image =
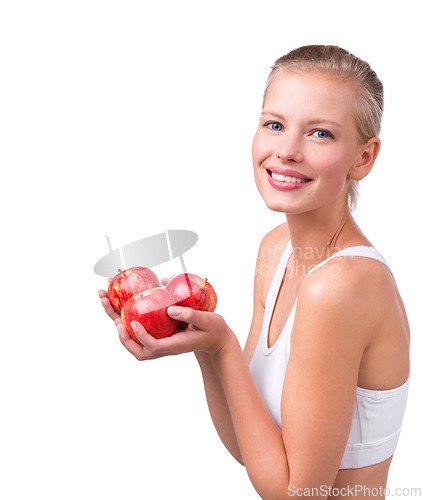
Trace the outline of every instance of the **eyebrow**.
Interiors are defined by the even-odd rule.
[[[307,122],[307,125],[314,125],[324,123],[330,124],[335,126],[339,128],[342,128],[342,124],[341,126],[338,122],[328,119],[322,118],[316,118],[318,119],[313,119]],[[282,120],[282,121],[286,121],[285,117],[277,113],[273,112],[263,111],[261,115],[265,114],[274,116]]]

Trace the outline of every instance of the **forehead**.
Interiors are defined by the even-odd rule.
[[[349,78],[344,78],[317,72],[305,72],[286,70],[274,76],[267,90],[263,105],[263,113],[270,113],[275,112],[284,116],[298,116],[327,118],[339,121],[354,121],[354,111],[357,100],[357,84]]]

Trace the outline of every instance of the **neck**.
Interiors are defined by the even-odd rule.
[[[305,269],[315,265],[329,257],[341,248],[343,243],[356,225],[348,208],[348,206],[344,205],[335,210],[333,206],[323,208],[316,211],[298,214],[286,214],[293,251],[293,257],[298,266],[302,266]]]

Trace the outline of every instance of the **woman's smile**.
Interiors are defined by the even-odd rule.
[[[312,180],[295,171],[282,169],[273,167],[274,168],[266,169],[269,179],[270,185],[279,190],[288,190],[299,189],[305,186],[305,184],[312,182]]]

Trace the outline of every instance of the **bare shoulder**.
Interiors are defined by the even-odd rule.
[[[410,330],[406,312],[394,278],[389,268],[377,260],[354,256],[353,258],[336,257],[310,274],[303,282],[300,288],[294,325],[292,333],[292,354],[299,353],[313,345],[314,356],[319,349],[332,355],[330,366],[335,369],[341,352],[346,352],[339,369],[344,369],[347,357],[351,355],[350,361],[358,372],[353,374],[358,386],[373,390],[388,390],[400,386],[408,377],[410,365]]]
[[[302,289],[310,296],[320,297],[319,301],[334,301],[338,303],[348,302],[345,306],[350,305],[350,307],[361,305],[362,307],[367,306],[373,310],[375,306],[385,299],[396,294],[397,290],[395,280],[389,268],[381,262],[370,258],[358,256],[340,256],[335,257],[325,264],[311,273],[303,283]]]
[[[382,263],[373,259],[358,256],[350,257],[339,256],[335,257],[325,264],[312,272],[302,284],[299,292],[298,301],[317,304],[319,309],[323,312],[327,312],[351,319],[357,327],[357,322],[361,322],[365,331],[372,331],[381,317],[381,313],[385,306],[386,299],[394,297],[396,289],[395,281],[388,267]]]
[[[346,347],[355,353],[356,359],[360,364],[358,376],[358,385],[368,388],[387,389],[400,385],[408,371],[409,359],[409,328],[406,312],[390,269],[384,264],[373,259],[354,256],[353,258],[336,257],[310,274],[303,282],[299,292],[295,325],[292,335],[301,335],[304,341],[313,342],[305,337],[316,335],[320,346],[332,346],[339,350]]]
[[[283,249],[289,239],[289,230],[288,225],[286,222],[277,226],[271,230],[264,236],[262,240],[259,248],[262,252],[269,247],[273,249],[278,248]]]
[[[256,276],[258,272],[260,278],[266,282],[272,279],[289,239],[289,233],[288,224],[286,223],[281,224],[270,231],[265,235],[261,241],[258,252],[257,259],[258,268],[256,270]]]

